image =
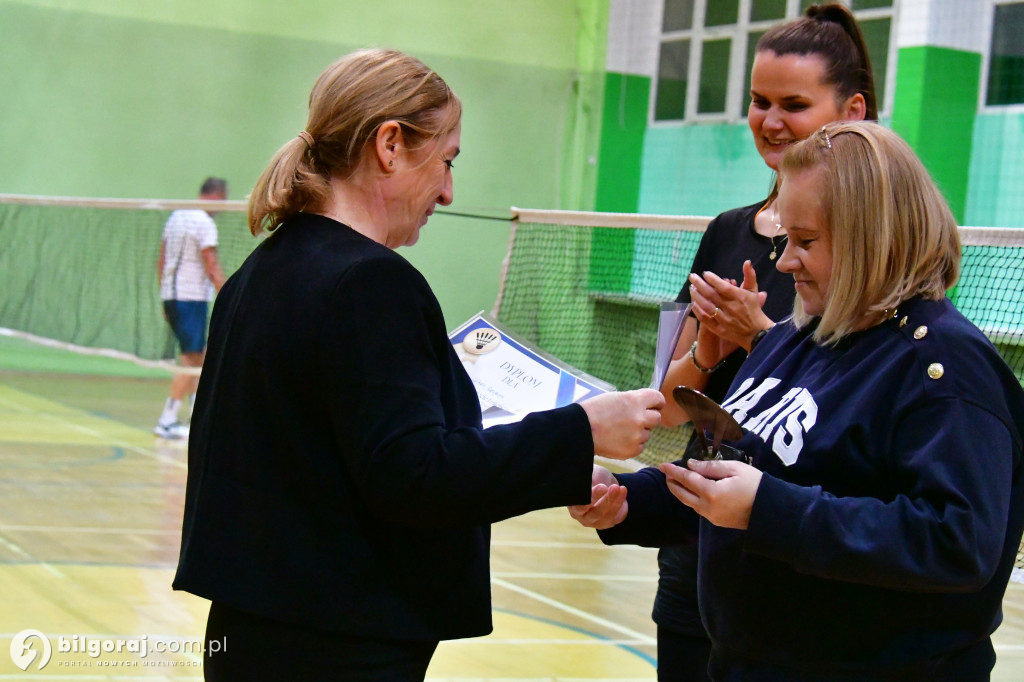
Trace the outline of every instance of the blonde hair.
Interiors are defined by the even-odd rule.
[[[863,325],[866,317],[874,325],[893,313],[903,301],[916,296],[939,301],[959,277],[961,250],[956,221],[941,193],[916,155],[898,135],[873,122],[834,122],[788,149],[780,164],[780,176],[807,170],[818,171],[818,184],[824,219],[831,233],[832,269],[820,322],[813,335],[815,341],[832,345]],[[799,328],[813,321],[796,299],[793,319]]]
[[[348,178],[359,165],[365,146],[374,140],[380,126],[387,121],[398,121],[408,146],[416,147],[451,132],[461,120],[461,102],[442,78],[416,58],[394,50],[370,49],[349,54],[329,66],[319,77],[310,94],[308,119],[304,133],[288,141],[275,154],[255,185],[249,201],[248,219],[250,230],[254,235],[274,229],[290,216],[302,210],[319,210],[330,194],[330,177]]]

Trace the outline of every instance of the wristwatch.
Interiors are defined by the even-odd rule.
[[[750,346],[748,353],[753,351],[757,344],[761,341],[771,328],[762,329],[755,334],[751,341]]]

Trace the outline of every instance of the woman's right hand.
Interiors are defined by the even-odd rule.
[[[599,465],[594,465],[592,476],[592,494],[591,503],[587,505],[574,505],[568,507],[569,515],[585,527],[601,530],[613,527],[624,520],[628,512],[628,504],[626,500],[627,489],[619,485],[610,471]]]
[[[586,400],[580,403],[587,415],[591,425],[595,455],[621,460],[635,457],[641,453],[651,434],[651,430],[660,424],[660,410],[665,406],[665,398],[659,391],[644,388],[631,391],[605,393]]]

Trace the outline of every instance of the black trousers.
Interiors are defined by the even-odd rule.
[[[371,681],[422,682],[438,642],[416,642],[368,638],[292,625],[253,615],[213,602],[208,618],[204,659],[204,680],[216,682],[271,681],[340,681],[367,682]]]
[[[707,670],[711,646],[710,641],[706,635],[686,635],[658,626],[657,631],[657,678],[659,682],[708,682],[709,678]]]

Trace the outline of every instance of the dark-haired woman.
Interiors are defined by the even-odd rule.
[[[721,401],[749,350],[773,324],[791,311],[794,295],[791,278],[774,267],[787,241],[778,216],[775,188],[767,199],[720,214],[708,225],[691,267],[691,276],[706,280],[717,292],[715,315],[705,323],[730,349],[719,364],[707,360],[718,355],[717,350],[696,345],[698,325],[694,316],[687,320],[662,389],[667,399],[662,422],[670,427],[690,419],[672,400],[672,388],[685,384]],[[801,18],[769,30],[758,42],[752,69],[748,121],[757,150],[768,167],[775,171],[787,147],[835,120],[878,119],[872,71],[863,36],[852,14],[840,4],[811,5]],[[595,466],[592,505],[570,508],[571,515],[585,525],[600,529],[602,540],[609,544],[639,544],[659,547],[659,584],[652,615],[658,627],[658,677],[661,682],[705,680],[710,645],[697,603],[697,549],[686,523],[646,522],[637,511],[635,495],[625,492],[638,478],[664,480],[663,474],[652,467],[635,474],[613,475],[605,469]],[[678,301],[691,302],[690,285],[683,286]],[[693,437],[687,450],[699,444]]]

